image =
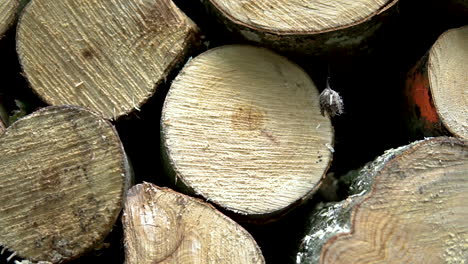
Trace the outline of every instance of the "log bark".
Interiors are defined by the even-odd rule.
[[[304,54],[315,55],[340,56],[349,53],[356,53],[368,49],[367,43],[378,30],[395,12],[398,0],[389,1],[385,0],[373,1],[366,0],[354,1],[313,1],[305,2],[301,1],[269,0],[251,1],[201,0],[206,6],[209,13],[216,17],[228,30],[250,41],[263,44],[280,51],[302,55]]]
[[[468,26],[452,29],[445,32],[441,35],[429,51],[408,74],[406,85],[407,105],[410,114],[408,120],[409,126],[413,135],[421,134],[427,136],[453,135],[464,139],[468,139],[468,98],[466,95],[466,86],[468,82],[468,51],[466,43],[468,42]]]
[[[332,159],[333,129],[329,118],[320,114],[318,91],[311,79],[302,69],[285,58],[265,49],[249,46],[233,45],[219,47],[208,51],[191,60],[183,69],[173,82],[165,101],[161,121],[162,151],[168,173],[186,191],[200,195],[226,209],[253,218],[268,218],[280,213],[306,198],[316,190]]]
[[[212,206],[197,199],[192,198],[165,188],[160,188],[150,183],[143,183],[130,188],[125,206],[122,220],[124,228],[124,232],[126,259],[126,264],[166,263],[265,263],[261,251],[251,235],[236,223],[219,212]]]
[[[304,239],[297,257],[297,263],[462,263],[468,256],[466,242],[468,238],[468,207],[464,201],[467,197],[468,180],[465,175],[468,170],[468,142],[454,138],[441,137],[423,140],[400,148],[388,151],[357,173],[349,174],[353,181],[351,188],[351,197],[338,203],[331,203],[317,209],[311,217],[310,230]]]
[[[44,108],[13,123],[0,137],[0,231],[0,244],[21,257],[33,261],[48,261],[54,263],[59,263],[76,258],[99,244],[111,230],[122,207],[126,191],[130,184],[131,172],[122,146],[114,127],[100,116],[81,108],[66,106]]]
[[[0,39],[2,38],[4,34],[13,24],[16,17],[16,16],[17,9],[19,5],[19,0],[4,0],[0,2]]]
[[[197,26],[169,0],[128,1],[124,0],[97,1],[77,0],[57,1],[53,0],[35,0],[26,6],[19,22],[17,38],[17,49],[24,73],[32,89],[49,105],[59,105],[66,104],[83,106],[92,109],[110,119],[114,119],[138,109],[156,90],[175,66],[181,64],[200,40]]]

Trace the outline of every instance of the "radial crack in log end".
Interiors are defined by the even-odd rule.
[[[59,263],[76,258],[94,247],[105,238],[112,228],[122,207],[124,196],[130,180],[130,169],[120,140],[112,124],[93,113],[81,108],[66,106],[44,108],[13,123],[0,137],[0,231],[0,244],[23,258],[33,261],[47,261]]]
[[[468,222],[468,208],[465,201],[468,197],[468,143],[459,139],[442,137],[424,140],[387,152],[356,174],[352,189],[353,195],[341,202],[329,204],[318,210],[312,216],[311,228],[304,240],[297,257],[297,263],[429,263],[461,263],[468,258]]]
[[[126,264],[168,263],[264,263],[264,259],[259,248],[251,235],[236,223],[217,211],[214,207],[199,200],[175,192],[169,189],[160,188],[150,183],[144,183],[132,187],[128,194],[122,218],[124,229]]]
[[[169,0],[128,1],[124,0],[93,1],[83,0],[35,0],[26,6],[19,22],[17,38],[17,49],[22,67],[32,89],[46,102],[52,105],[67,104],[85,106],[98,112],[108,119],[115,119],[140,107],[148,98],[154,94],[158,86],[176,66],[182,63],[199,40],[199,34],[197,26]]]

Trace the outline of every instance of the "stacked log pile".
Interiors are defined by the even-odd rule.
[[[416,2],[408,0],[311,1],[265,0],[252,1],[112,0],[7,0],[0,3],[0,175],[0,263],[400,263],[463,263],[468,257],[468,207],[465,202],[468,191],[468,5],[461,0]],[[441,19],[422,24],[420,18],[440,12]]]

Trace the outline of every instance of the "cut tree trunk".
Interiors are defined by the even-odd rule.
[[[251,235],[239,225],[219,212],[212,206],[197,199],[186,196],[165,188],[161,188],[149,183],[144,183],[132,187],[128,194],[122,219],[124,232],[126,259],[126,264],[176,263],[265,263],[262,253]]]
[[[170,175],[187,191],[200,195],[228,210],[255,218],[266,218],[278,213],[307,197],[316,190],[330,163],[332,157],[333,131],[329,118],[322,116],[320,112],[318,91],[311,79],[302,69],[285,58],[265,49],[250,46],[232,45],[219,47],[208,51],[191,60],[174,80],[166,98],[161,119],[161,131],[163,156]]]
[[[99,116],[81,108],[66,106],[44,108],[12,124],[0,137],[0,231],[0,245],[14,252],[20,257],[34,261],[47,261],[59,263],[76,258],[99,244],[111,230],[122,207],[126,191],[130,184],[131,173],[122,145],[113,126]]]
[[[468,139],[468,96],[466,96],[468,84],[468,26],[449,30],[442,34],[431,48],[427,55],[423,57],[408,75],[406,83],[406,92],[408,100],[407,106],[410,112],[409,119],[409,126],[413,135],[421,134],[427,136],[453,135],[464,139]]]
[[[19,0],[2,0],[0,3],[0,39],[2,38],[4,34],[10,27],[14,22],[16,15],[19,3]]]
[[[367,49],[366,43],[394,11],[398,0],[387,0],[331,1],[325,0],[305,1],[269,0],[247,1],[213,0],[202,1],[207,7],[208,11],[218,18],[227,29],[240,35],[244,38],[251,41],[264,44],[279,50],[301,54],[323,55],[336,56],[343,53],[355,53],[359,50]]]
[[[354,182],[351,188],[352,195],[342,202],[327,204],[313,213],[311,220],[311,228],[304,240],[297,257],[297,263],[331,263],[335,264],[370,263],[461,263],[468,258],[468,206],[466,202],[468,195],[468,142],[454,138],[440,137],[417,142],[387,152],[359,172],[352,175]]]
[[[22,67],[32,89],[47,103],[53,105],[67,104],[84,106],[99,112],[106,118],[115,119],[140,107],[146,100],[154,94],[159,84],[163,82],[175,66],[184,62],[190,51],[198,42],[198,30],[195,24],[169,0],[128,1],[124,0],[93,1],[83,0],[34,0],[26,6],[19,22],[17,38],[17,48]]]

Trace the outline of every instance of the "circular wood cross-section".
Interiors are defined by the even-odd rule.
[[[170,1],[149,0],[145,1],[110,0],[103,1],[75,0],[33,0],[26,6],[19,22],[17,38],[17,49],[24,72],[32,88],[43,100],[52,105],[60,105],[64,104],[84,106],[100,113],[105,117],[115,119],[140,107],[155,91],[158,84],[164,81],[167,75],[176,64],[182,61],[195,38],[196,26]]]
[[[76,258],[102,241],[112,228],[122,207],[124,194],[129,184],[129,169],[125,154],[117,134],[112,125],[97,115],[83,109],[74,107],[63,106],[45,108],[14,123],[0,136],[0,231],[0,244],[22,257],[35,262],[42,260],[57,263]]]
[[[134,186],[129,190],[122,219],[125,237],[126,264],[178,263],[225,263],[261,264],[265,262],[260,249],[251,235],[239,225],[218,211],[212,206],[199,200],[173,191],[169,189],[161,188],[149,183],[145,183]]]
[[[242,214],[255,215],[268,215],[283,209],[311,193],[317,186],[329,165],[332,156],[330,151],[333,140],[333,130],[329,119],[320,114],[318,92],[308,75],[300,68],[285,58],[265,49],[249,46],[234,45],[215,48],[204,53],[189,62],[172,84],[165,101],[161,121],[163,146],[168,166],[173,170],[186,187],[225,208]]]
[[[359,171],[350,172],[346,177],[351,180],[350,195],[347,199],[336,203],[328,203],[316,209],[310,217],[310,227],[302,243],[296,258],[296,264],[320,264],[405,263],[426,263],[431,264],[464,263],[468,258],[468,206],[466,202],[468,198],[468,142],[457,138],[439,137],[415,142],[409,145],[389,150]]]
[[[288,34],[307,34],[325,32],[351,26],[367,20],[378,12],[388,4],[389,0],[357,0],[353,1],[343,0],[336,1],[320,0],[305,1],[299,0],[267,0],[245,1],[219,0],[209,0],[212,4],[226,16],[233,21],[251,28],[271,33]]]
[[[375,173],[372,188],[363,201],[354,205],[351,222],[351,232],[333,237],[323,246],[320,263],[340,264],[383,263],[425,263],[429,264],[462,263],[468,259],[468,206],[466,202],[468,198],[468,145],[460,140],[451,138],[436,138],[414,144],[391,160]],[[326,229],[333,230],[333,226]]]
[[[2,0],[0,3],[0,38],[2,37],[6,30],[10,27],[13,22],[16,15],[17,9],[19,4],[19,0]]]
[[[429,55],[429,61],[428,70],[429,82],[433,100],[437,111],[443,123],[448,130],[455,135],[468,140],[468,41],[468,26],[464,27],[450,30],[441,35],[431,49]]]

